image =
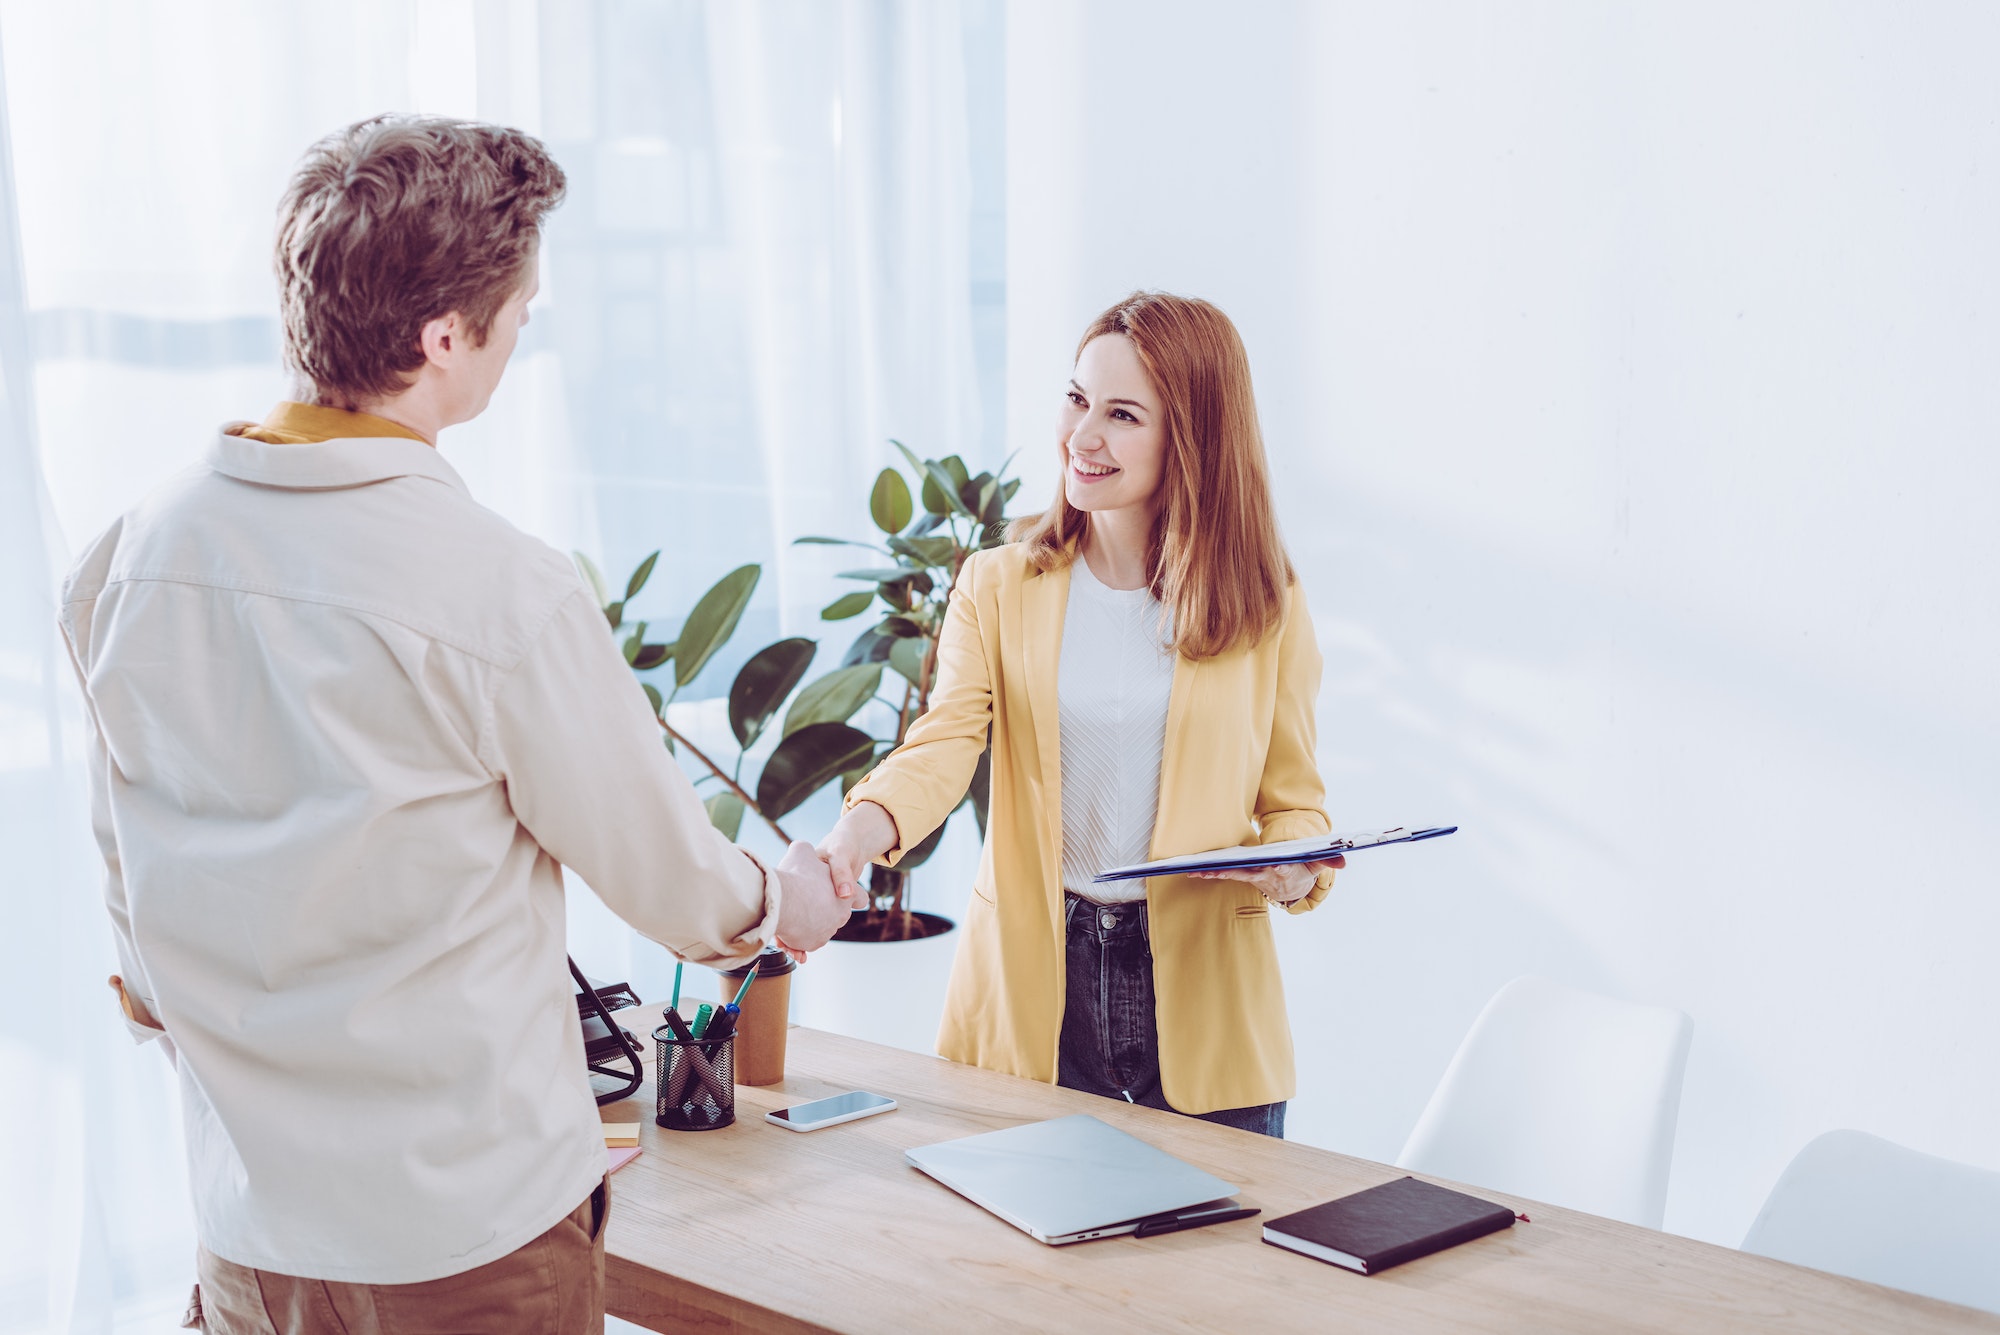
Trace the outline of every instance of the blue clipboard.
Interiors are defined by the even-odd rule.
[[[1092,878],[1095,884],[1162,876],[1183,875],[1198,871],[1227,871],[1322,861],[1365,849],[1427,840],[1455,833],[1458,826],[1415,828],[1399,827],[1386,831],[1317,836],[1265,845],[1240,846],[1104,870]]]

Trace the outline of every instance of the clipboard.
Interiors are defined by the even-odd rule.
[[[1458,826],[1415,828],[1402,827],[1380,832],[1363,832],[1318,836],[1264,845],[1241,846],[1108,869],[1093,877],[1093,883],[1106,883],[1160,876],[1182,875],[1199,871],[1221,871],[1257,868],[1320,861],[1365,849],[1427,840],[1455,833]]]

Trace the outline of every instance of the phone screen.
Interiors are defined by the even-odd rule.
[[[855,1091],[775,1111],[770,1116],[800,1125],[805,1125],[891,1104],[893,1100],[871,1093]]]

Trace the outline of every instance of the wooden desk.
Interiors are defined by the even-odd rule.
[[[614,1205],[607,1239],[607,1310],[660,1331],[1442,1331],[1768,1331],[1831,1332],[2000,1331],[2000,1317],[1499,1193],[1479,1191],[1532,1217],[1501,1233],[1367,1278],[1260,1242],[1263,1220],[1400,1176],[1383,1165],[795,1026],[790,1032],[786,1082],[769,1088],[738,1087],[736,1124],[720,1131],[676,1134],[652,1125],[652,1080],[642,1088],[642,1155],[612,1179]],[[1143,1240],[1124,1237],[1057,1248],[1042,1245],[905,1164],[906,1148],[1082,1110],[1240,1186],[1239,1199],[1266,1211],[1256,1218]],[[897,1098],[897,1112],[799,1135],[762,1122],[765,1111],[858,1087]],[[616,1017],[648,1042],[661,1008],[651,1004]]]

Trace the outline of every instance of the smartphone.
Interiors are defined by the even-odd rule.
[[[898,1106],[895,1100],[868,1092],[854,1091],[766,1113],[766,1121],[799,1132],[807,1132],[893,1110]]]

